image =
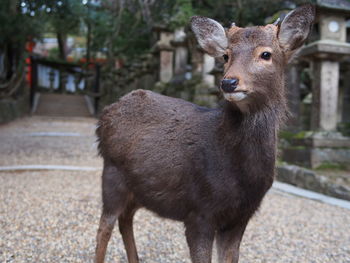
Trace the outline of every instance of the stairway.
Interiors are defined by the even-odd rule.
[[[84,95],[70,94],[54,94],[42,93],[40,94],[36,94],[36,98],[34,103],[33,112],[31,112],[35,115],[46,116],[69,117],[89,117],[93,116],[92,112],[89,108],[88,101]]]

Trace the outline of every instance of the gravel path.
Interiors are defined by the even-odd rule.
[[[100,187],[100,172],[56,171],[26,171],[22,172],[0,172],[0,262],[91,262],[94,253],[95,239],[101,206]],[[241,248],[241,263],[290,263],[330,262],[341,263],[350,262],[350,210],[340,208],[285,194],[273,190],[268,193],[259,211],[249,224]],[[95,119],[78,119],[70,120],[34,117],[25,119],[0,127],[0,166],[17,165],[44,164],[92,166],[101,167],[101,161],[96,155],[93,132]],[[160,219],[148,211],[140,210],[135,216],[135,234],[141,262],[190,262],[182,224],[169,220]],[[127,262],[120,236],[116,228],[109,246],[106,262]],[[78,133],[82,136],[27,136],[34,132],[51,132]]]
[[[36,116],[34,117],[21,119],[5,125],[0,125],[0,157],[6,156],[0,159],[0,166],[37,164],[48,165],[52,164],[85,166],[85,165],[101,167],[102,163],[101,159],[97,157],[96,145],[94,132],[97,120],[92,118],[74,118],[68,119],[60,118],[40,117]]]

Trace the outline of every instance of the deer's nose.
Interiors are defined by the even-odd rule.
[[[229,93],[234,91],[236,89],[239,82],[239,79],[235,78],[231,79],[223,79],[221,82],[221,89],[225,92]]]

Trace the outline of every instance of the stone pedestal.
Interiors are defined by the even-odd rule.
[[[176,75],[180,74],[184,74],[186,71],[187,62],[188,58],[188,51],[186,47],[182,46],[177,46],[175,49],[175,66],[174,71]]]
[[[288,130],[298,130],[300,126],[300,76],[301,72],[300,68],[299,63],[297,60],[293,60],[288,67],[286,71],[287,83],[287,97],[289,110],[291,114],[291,116],[288,121],[287,126]]]
[[[215,63],[215,65],[213,69],[210,73],[211,74],[214,76],[215,87],[214,87],[217,93],[219,93],[219,88],[221,84],[222,78],[223,80],[224,67],[223,63],[216,60]]]
[[[159,78],[161,82],[165,82],[166,83],[170,81],[172,79],[173,75],[173,62],[174,50],[171,44],[171,40],[172,42],[174,38],[174,33],[168,31],[164,28],[159,26],[154,28],[154,30],[159,32],[159,39],[154,48],[154,52],[159,53]]]
[[[160,81],[163,82],[169,82],[173,76],[173,48],[172,48],[170,43],[173,39],[173,33],[169,32],[164,32],[164,31],[160,33],[160,39],[158,45],[160,52]]]
[[[210,87],[214,87],[215,85],[215,78],[211,73],[215,66],[215,58],[212,57],[207,54],[204,54],[203,57],[203,63],[202,74],[203,82],[207,84],[209,88]]]
[[[325,165],[349,165],[350,161],[350,138],[343,136],[337,132],[338,114],[339,70],[339,62],[332,57],[332,52],[329,57],[323,52],[315,54],[311,63],[312,67],[312,77],[313,81],[312,88],[312,99],[311,128],[313,132],[297,134],[291,141],[291,146],[283,149],[282,154],[282,160],[290,163],[299,165],[310,168],[316,168]]]
[[[214,108],[217,107],[218,99],[219,96],[218,83],[217,79],[220,75],[220,81],[223,72],[222,68],[218,68],[216,64],[216,60],[205,53],[203,56],[202,73],[202,85],[197,85],[196,89],[195,98],[195,102],[200,105]]]
[[[184,74],[186,71],[186,67],[188,63],[188,49],[186,45],[186,35],[183,28],[180,28],[174,31],[174,40],[170,42],[175,49],[175,64],[174,71],[175,75],[177,75]]]
[[[198,75],[202,75],[203,67],[203,52],[198,48],[197,43],[193,43],[193,39],[191,37],[189,43],[191,46],[191,60],[192,70],[192,74],[197,76]]]
[[[304,134],[300,134],[291,140],[291,146],[283,149],[282,158],[286,162],[295,164],[314,169],[324,165],[328,165],[337,166],[337,165],[346,166],[350,166],[350,141],[348,137],[343,137],[340,133],[334,132],[311,132]]]
[[[164,50],[160,52],[160,70],[159,75],[161,83],[162,82],[168,82],[172,79],[173,75],[173,51]]]
[[[319,30],[314,32],[319,39],[304,47],[299,54],[299,56],[311,62],[312,91],[311,128],[312,132],[296,134],[291,141],[291,145],[283,150],[282,156],[284,161],[312,168],[316,168],[323,165],[335,164],[336,165],[349,165],[350,161],[350,138],[343,136],[337,132],[339,95],[339,77],[340,63],[350,57],[350,44],[346,42],[346,21],[350,15],[350,2],[344,1],[339,2],[331,0],[318,0],[316,4],[317,15],[315,27]]]
[[[338,114],[339,75],[339,63],[348,56],[350,56],[350,44],[332,40],[320,40],[305,46],[299,54],[311,62],[311,70],[313,83],[312,88],[312,101],[311,124],[311,129],[321,131],[335,131],[337,126]]]
[[[336,131],[338,117],[337,119],[338,94],[339,72],[339,62],[329,61],[325,60],[317,60],[313,62],[313,82],[312,93],[313,97],[312,106],[311,129],[313,130],[332,131]]]

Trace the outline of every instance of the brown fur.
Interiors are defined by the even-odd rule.
[[[103,203],[103,211],[97,238],[96,262],[103,262],[108,241],[117,218],[130,263],[138,263],[138,258],[132,228],[132,216],[139,207],[145,207],[161,216],[184,222],[192,263],[210,263],[214,237],[216,237],[220,263],[237,263],[239,256],[239,245],[248,221],[258,208],[264,195],[273,183],[276,154],[276,139],[278,128],[285,116],[286,104],[284,93],[284,68],[289,58],[279,43],[278,31],[274,26],[242,28],[229,31],[227,52],[230,58],[225,67],[225,78],[239,78],[241,85],[247,89],[248,97],[242,101],[235,102],[226,101],[222,108],[216,109],[204,108],[183,100],[167,97],[150,91],[136,90],[123,97],[117,102],[105,108],[100,118],[97,131],[100,153],[104,160],[104,169],[102,177]],[[267,48],[272,51],[272,61],[261,61],[260,53]],[[215,24],[210,19],[210,32],[215,34]],[[205,18],[199,18],[200,26],[205,26]],[[204,31],[198,30],[200,36],[205,38]],[[203,41],[205,47],[216,48]],[[223,52],[220,47],[212,53]]]

